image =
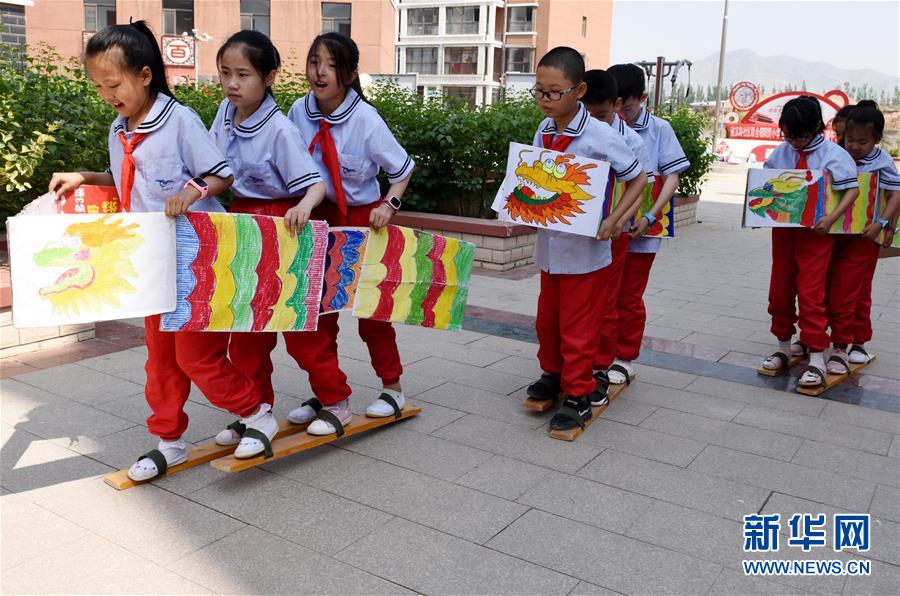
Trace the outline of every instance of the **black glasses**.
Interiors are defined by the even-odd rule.
[[[531,88],[529,92],[536,100],[547,99],[550,101],[558,101],[566,94],[576,89],[577,85],[560,91],[545,91],[539,90],[535,87]]]

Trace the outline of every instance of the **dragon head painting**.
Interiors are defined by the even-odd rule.
[[[810,171],[804,173],[798,172],[784,172],[774,178],[769,179],[761,186],[749,191],[749,196],[753,197],[748,204],[748,208],[758,216],[782,223],[800,223],[808,200],[807,187],[815,182]]]
[[[132,255],[145,241],[133,230],[138,224],[123,225],[121,219],[110,219],[115,216],[105,216],[90,222],[82,222],[69,225],[60,239],[46,244],[44,248],[34,254],[33,259],[36,265],[43,268],[59,268],[63,270],[52,283],[38,290],[40,298],[51,302],[54,311],[75,314],[86,312],[102,312],[104,305],[120,306],[119,297],[123,294],[136,292],[136,288],[127,279],[139,276],[131,260]]]
[[[573,162],[574,155],[568,154],[559,155],[554,158],[547,156],[548,152],[544,150],[529,166],[523,155],[527,150],[519,152],[519,164],[515,170],[518,182],[506,199],[506,208],[510,216],[523,222],[544,225],[551,223],[570,224],[568,218],[584,213],[579,204],[595,198],[582,187],[591,182],[587,170],[598,167],[594,164],[581,165]]]

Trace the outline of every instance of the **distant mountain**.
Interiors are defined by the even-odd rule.
[[[848,81],[852,87],[860,87],[865,84],[879,92],[884,91],[892,93],[895,87],[900,85],[900,77],[890,75],[869,69],[855,70],[840,68],[824,62],[811,62],[788,56],[761,56],[749,49],[741,49],[726,52],[723,85],[728,86],[741,81],[748,81],[764,86],[769,90],[776,88],[780,89],[787,85],[795,85],[798,90],[804,80],[808,91],[822,92],[837,88],[843,88],[843,84]],[[717,52],[693,63],[691,74],[691,84],[696,87],[712,85],[716,83],[719,56]],[[682,71],[678,78],[679,84],[687,84],[686,72]]]

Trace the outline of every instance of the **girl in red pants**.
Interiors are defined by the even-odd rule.
[[[325,197],[325,185],[297,129],[276,105],[271,88],[281,63],[278,51],[267,36],[257,31],[245,30],[232,35],[219,50],[217,57],[220,81],[225,95],[210,130],[211,136],[228,161],[235,174],[231,212],[284,217],[288,228],[299,230],[306,224],[312,211]],[[344,373],[339,369],[337,352],[329,335],[321,329],[314,332],[287,332],[284,336],[288,352],[308,375],[311,388],[319,404],[345,400],[351,392]],[[274,401],[271,353],[277,342],[277,334],[262,332],[231,333],[229,352],[235,365],[257,384],[264,402],[271,406]],[[216,442],[223,445],[237,444],[242,438],[242,426],[233,424],[217,435]]]
[[[772,318],[771,330],[779,341],[779,350],[764,360],[762,366],[771,370],[780,370],[788,365],[792,348],[791,341],[798,319],[800,330],[800,349],[808,348],[810,352],[809,365],[799,380],[800,385],[811,388],[825,384],[824,352],[828,345],[826,298],[826,278],[834,246],[834,236],[827,234],[838,217],[853,204],[859,192],[855,164],[847,152],[822,136],[824,125],[818,100],[810,96],[802,96],[785,103],[779,122],[785,141],[778,146],[764,164],[765,168],[792,169],[826,169],[830,171],[834,189],[845,191],[840,202],[833,212],[825,214],[812,228],[772,228],[772,265],[768,311]],[[795,299],[799,307],[799,318],[795,305]]]
[[[163,211],[173,217],[189,211],[223,211],[215,196],[231,186],[233,172],[208,135],[198,115],[173,99],[167,85],[164,63],[155,36],[142,20],[132,24],[109,26],[92,37],[85,50],[85,67],[100,96],[120,114],[109,128],[110,173],[55,173],[49,186],[58,196],[82,184],[115,185],[124,211],[145,212]],[[250,457],[261,454],[278,429],[268,403],[262,403],[256,386],[227,359],[228,334],[159,331],[160,315],[145,317],[145,339],[148,353],[145,395],[153,414],[147,419],[148,432],[161,438],[157,448],[141,456],[127,473],[135,481],[148,480],[187,460],[187,447],[182,437],[189,420],[183,409],[193,381],[212,404],[241,417],[240,423],[249,430],[234,452],[237,457]]]
[[[297,126],[328,188],[327,199],[312,215],[334,225],[369,226],[377,230],[387,225],[399,207],[414,166],[413,162],[396,140],[376,110],[366,102],[359,84],[358,73],[359,52],[355,43],[343,34],[333,32],[320,35],[314,40],[307,57],[307,75],[312,91],[293,105],[288,116]],[[404,407],[405,400],[400,383],[402,368],[393,327],[389,322],[360,319],[359,334],[368,347],[372,364],[383,385],[382,393],[366,410],[367,416],[378,417],[392,416]],[[348,400],[322,401],[324,407],[318,412],[308,404],[290,413],[290,421],[299,422],[312,421],[306,432],[321,435],[342,432],[342,428],[352,417]],[[320,316],[319,329],[328,333],[335,350],[338,330],[338,314]],[[386,195],[382,196],[377,178],[380,168],[386,172],[390,187]]]
[[[881,213],[876,213],[874,221],[866,227],[862,234],[837,235],[828,286],[828,306],[832,337],[833,353],[827,365],[827,372],[835,374],[849,374],[848,362],[866,363],[871,359],[863,345],[873,337],[870,316],[872,283],[879,254],[879,243],[883,230],[889,231],[885,246],[892,240],[895,219],[900,208],[900,179],[891,155],[875,146],[881,141],[884,128],[884,117],[873,100],[863,100],[848,114],[845,127],[844,146],[856,163],[858,173],[877,172],[879,177],[879,188],[884,191],[887,203]]]

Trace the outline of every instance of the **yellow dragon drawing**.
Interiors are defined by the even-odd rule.
[[[568,219],[584,212],[579,204],[595,198],[582,187],[591,182],[587,170],[597,167],[596,164],[581,165],[570,161],[576,156],[569,154],[559,155],[554,159],[550,157],[544,158],[548,151],[543,151],[530,166],[522,156],[528,149],[519,152],[519,164],[516,169],[517,184],[506,200],[506,209],[513,220],[518,219],[527,224],[539,224],[545,226],[549,223],[571,224]]]

